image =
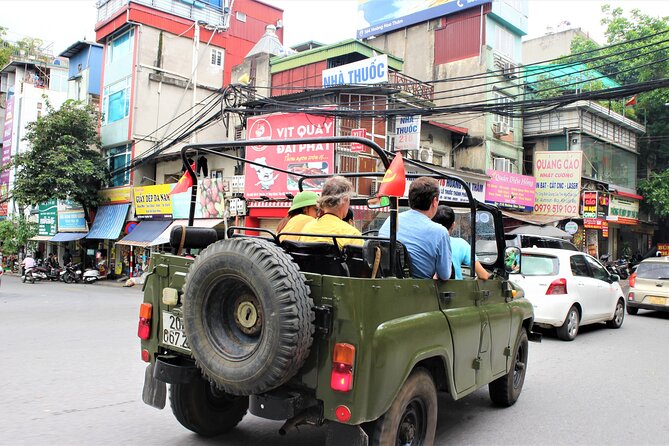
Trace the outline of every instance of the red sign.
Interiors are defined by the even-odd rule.
[[[658,243],[657,247],[658,251],[660,251],[662,256],[669,256],[669,243]]]
[[[362,128],[360,129],[355,129],[351,130],[351,136],[354,136],[363,138],[367,138],[367,133],[366,129]],[[365,151],[366,147],[365,145],[358,143],[351,143],[351,144],[350,148],[351,152],[361,152]]]
[[[609,228],[608,223],[605,219],[597,218],[584,218],[584,227],[588,229],[596,229],[602,231],[602,236],[608,239],[608,232]]]
[[[247,147],[246,159],[260,165],[246,163],[244,194],[246,199],[263,197],[274,198],[286,198],[287,193],[295,194],[298,190],[299,176],[283,173],[264,166],[270,166],[293,172],[307,175],[332,174],[334,161],[334,144],[291,144],[271,146],[259,145]],[[287,113],[258,116],[248,119],[247,140],[258,140],[260,145],[262,139],[286,139],[328,137],[334,136],[334,121],[332,117],[310,115],[302,113]],[[303,190],[320,191],[325,178],[303,181]]]

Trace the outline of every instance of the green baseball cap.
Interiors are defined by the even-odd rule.
[[[291,209],[290,207],[289,212],[302,208],[310,206],[317,206],[318,195],[314,192],[310,191],[302,191],[297,194],[293,199]]]

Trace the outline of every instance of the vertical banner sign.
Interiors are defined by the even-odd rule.
[[[575,217],[579,217],[582,155],[582,151],[540,151],[535,153],[534,172],[536,183],[534,213],[540,215]]]
[[[421,123],[420,116],[398,116],[396,120],[394,142],[394,151],[415,151],[419,149],[420,145],[420,139]]]
[[[298,138],[334,136],[334,121],[333,117],[309,115],[302,113],[287,113],[258,116],[248,119],[247,136],[248,140],[257,140],[259,145],[247,146],[247,159],[258,164],[246,163],[244,191],[245,198],[255,199],[264,197],[285,199],[288,192],[294,195],[298,192],[298,181],[301,176],[288,174],[274,170],[265,166],[273,166],[296,174],[309,175],[329,174],[333,172],[334,144],[291,144],[271,146],[262,145],[262,139],[275,139],[288,140]],[[303,185],[304,190],[320,191],[325,178],[304,180]]]
[[[38,209],[39,215],[38,235],[43,236],[55,236],[57,232],[57,226],[58,208],[56,199],[53,199],[39,205]]]
[[[14,96],[13,94],[6,99],[5,122],[3,132],[1,157],[0,162],[0,166],[4,166],[11,161],[12,147],[13,114],[14,110]],[[9,170],[2,170],[0,173],[0,200],[8,194],[10,174]],[[7,202],[0,204],[0,217],[7,216]]]
[[[367,134],[366,129],[362,128],[360,129],[355,129],[351,130],[351,136],[354,136],[363,138],[367,138]],[[362,144],[358,143],[351,143],[351,144],[350,148],[351,152],[362,152],[365,150],[366,146]]]
[[[593,219],[598,217],[597,213],[598,193],[595,191],[587,191],[583,193],[582,197],[583,203],[583,218]]]

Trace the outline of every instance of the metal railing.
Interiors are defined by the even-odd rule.
[[[388,82],[392,84],[397,84],[402,91],[409,93],[414,96],[424,99],[432,102],[434,94],[434,87],[432,84],[428,84],[404,74],[394,71],[389,71],[388,76]]]

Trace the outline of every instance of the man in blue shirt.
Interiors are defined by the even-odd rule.
[[[459,280],[463,279],[462,270],[462,265],[471,266],[471,245],[465,240],[459,237],[450,237],[452,259],[455,279]],[[455,215],[452,209],[448,206],[444,205],[439,205],[436,214],[433,218],[433,221],[440,224],[448,230],[450,235],[454,229]],[[489,274],[477,259],[475,261],[475,270],[476,274],[480,279],[485,280],[489,279]]]
[[[450,243],[448,231],[442,226],[430,220],[436,213],[439,202],[439,183],[435,178],[421,177],[413,181],[409,190],[409,204],[412,209],[398,214],[397,231],[397,238],[408,250],[412,267],[412,275],[416,278],[432,278],[436,275],[440,280],[447,280],[451,277],[452,264]],[[379,237],[389,237],[390,221],[387,219],[379,230]]]

